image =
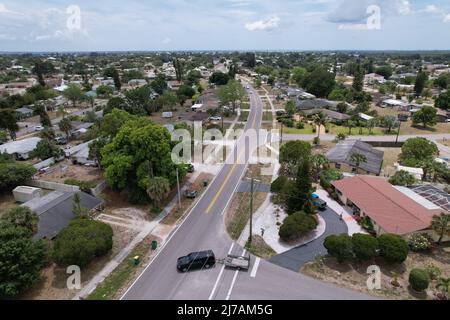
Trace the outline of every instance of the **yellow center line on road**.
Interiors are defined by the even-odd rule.
[[[230,171],[226,177],[219,190],[211,202],[206,211],[206,213],[209,213],[213,207],[219,197],[222,193],[228,181],[236,168],[236,167],[238,163],[245,151],[245,150],[246,149],[242,150],[238,157],[238,158],[233,165]],[[254,114],[253,121],[253,126],[256,121],[256,111]]]

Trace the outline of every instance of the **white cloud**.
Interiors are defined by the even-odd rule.
[[[1,3],[0,4],[0,13],[3,13],[8,12],[8,11],[5,5]]]
[[[398,0],[400,1],[396,1],[397,9],[399,14],[402,15],[406,15],[410,14],[412,10],[411,9],[411,5],[409,1],[407,0]]]
[[[450,23],[450,13],[448,14],[444,17],[444,23]]]
[[[435,13],[440,12],[440,9],[435,5],[427,5],[425,8],[425,12],[430,13]]]
[[[168,37],[167,37],[161,42],[164,44],[168,44],[172,42],[172,39]]]
[[[253,22],[245,24],[245,28],[250,31],[259,31],[263,30],[264,31],[268,31],[273,30],[279,27],[279,23],[281,19],[277,16],[273,16],[271,17],[266,19]]]

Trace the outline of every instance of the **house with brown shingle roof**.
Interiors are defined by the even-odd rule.
[[[398,189],[382,178],[371,176],[354,176],[356,177],[346,178],[332,183],[342,203],[352,209],[355,216],[364,217],[369,217],[374,226],[374,230],[378,236],[385,233],[391,233],[407,237],[415,233],[426,233],[436,240],[439,238],[431,228],[431,223],[433,216],[441,214],[443,210],[436,208],[431,208],[423,205],[424,200],[419,195],[412,197]]]

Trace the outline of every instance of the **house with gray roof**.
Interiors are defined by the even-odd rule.
[[[327,99],[312,99],[310,100],[297,100],[296,103],[298,112],[299,111],[311,110],[316,109],[334,109],[338,106],[338,102],[326,100]]]
[[[346,114],[340,113],[339,112],[327,109],[311,109],[313,110],[308,110],[302,111],[307,115],[312,115],[320,113],[322,113],[331,121],[346,121],[350,119],[351,118],[350,116]]]
[[[22,107],[15,110],[17,115],[19,119],[20,120],[29,118],[33,116],[33,110],[27,107]]]
[[[0,153],[6,153],[13,156],[18,160],[29,160],[31,152],[35,149],[37,145],[42,139],[37,137],[25,138],[27,139],[13,141],[0,145]]]
[[[380,175],[384,156],[384,152],[374,148],[370,145],[360,140],[354,140],[348,139],[338,144],[328,152],[326,156],[332,165],[334,163],[335,168],[346,172],[350,172],[358,174],[369,174]],[[360,154],[365,156],[367,160],[366,162],[361,162],[358,167],[351,159],[353,154]]]
[[[52,239],[56,237],[60,231],[64,228],[76,217],[73,211],[74,200],[75,194],[79,194],[80,198],[81,207],[85,208],[90,211],[100,207],[103,201],[83,192],[66,192],[54,191],[43,197],[35,198],[23,204],[36,214],[39,216],[38,231],[33,238],[36,239]]]

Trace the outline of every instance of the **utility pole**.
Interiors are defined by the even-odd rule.
[[[179,175],[179,171],[177,166],[176,170],[177,182],[178,195],[179,209],[180,210],[182,209],[181,204],[181,197],[180,190]]]
[[[396,138],[396,143],[398,143],[400,133],[401,125],[401,121],[399,121],[399,126]]]
[[[281,122],[281,129],[280,142],[280,146],[283,142],[283,122]]]
[[[252,243],[252,238],[253,220],[253,203],[254,185],[255,180],[253,177],[251,180],[251,185],[250,204],[250,224],[249,237],[248,242],[250,246]]]

